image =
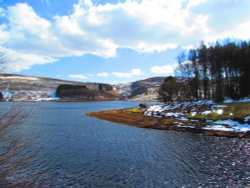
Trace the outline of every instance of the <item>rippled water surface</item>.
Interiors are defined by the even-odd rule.
[[[128,107],[139,105],[138,103],[124,102],[65,103],[47,102],[49,103],[1,103],[0,110],[5,110],[9,107],[14,104],[25,110],[32,109],[19,131],[24,138],[33,140],[27,149],[35,154],[36,161],[27,168],[27,171],[34,172],[40,171],[41,175],[36,180],[42,182],[42,187],[160,187],[213,187],[217,186],[226,187],[245,187],[250,184],[250,153],[249,140],[245,139],[235,139],[203,136],[196,134],[145,129],[122,125],[105,121],[83,115],[86,112]]]

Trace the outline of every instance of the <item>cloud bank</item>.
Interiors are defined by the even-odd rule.
[[[122,48],[126,48],[141,52],[159,52],[179,46],[186,47],[197,44],[201,40],[210,42],[228,37],[240,39],[249,39],[250,27],[250,0],[243,0],[240,2],[233,0],[142,0],[126,0],[122,2],[114,4],[108,3],[100,5],[94,3],[90,0],[79,0],[78,4],[74,4],[70,14],[62,16],[55,16],[49,20],[41,17],[32,7],[25,3],[18,3],[5,9],[0,9],[0,17],[3,17],[6,21],[0,25],[0,45],[8,44],[4,49],[12,52],[12,57],[14,61],[8,65],[9,71],[18,71],[29,68],[36,64],[54,63],[58,58],[73,56],[81,56],[85,54],[91,54],[107,58],[115,57],[117,49]],[[124,77],[129,77],[124,75],[119,74]],[[159,72],[155,68],[155,72]]]
[[[142,69],[135,68],[133,69],[129,72],[113,72],[111,73],[112,75],[117,77],[120,78],[131,78],[137,76],[139,76],[143,74],[141,70]]]

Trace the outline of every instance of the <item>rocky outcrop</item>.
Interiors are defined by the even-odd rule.
[[[113,86],[112,86],[108,84],[98,84],[98,91],[113,91]]]
[[[69,97],[83,97],[88,99],[92,98],[92,97],[94,93],[84,85],[74,85],[62,84],[64,85],[59,85],[56,90],[56,97],[60,98]]]

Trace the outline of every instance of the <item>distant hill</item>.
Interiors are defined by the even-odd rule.
[[[52,100],[75,101],[91,101],[114,100],[120,100],[124,98],[114,90],[112,86],[108,84],[92,83],[87,83],[68,81],[58,79],[44,78],[39,77],[27,76],[15,74],[0,74],[0,92],[5,100],[10,101],[48,101]],[[86,87],[86,92],[87,90],[89,94],[93,94],[91,96],[85,97],[84,94],[76,96],[72,95],[72,90],[67,92],[67,94],[63,96],[60,96],[60,100],[56,95],[56,91],[59,85],[81,86]]]
[[[20,75],[16,74],[0,74],[0,96],[1,93],[5,101],[51,101],[55,100],[66,101],[93,101],[116,100],[123,100],[125,99],[131,101],[158,101],[158,91],[162,82],[164,81],[165,77],[155,77],[137,81],[126,84],[120,84],[114,85],[99,83],[88,83],[69,81],[57,79],[37,77]],[[60,88],[60,90],[56,89]]]
[[[162,82],[164,81],[165,77],[154,77],[143,80],[141,80],[133,82],[126,84],[121,84],[113,85],[113,86],[117,92],[124,96],[127,100],[134,101],[158,101],[158,91]]]

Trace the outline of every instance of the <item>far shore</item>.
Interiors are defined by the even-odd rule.
[[[112,99],[108,100],[103,100],[97,99],[89,100],[81,98],[80,99],[78,98],[61,98],[63,99],[48,100],[44,99],[40,100],[0,100],[0,102],[60,102],[64,103],[65,101],[65,103],[70,102],[101,102],[116,101],[124,101],[122,100],[116,100]]]

